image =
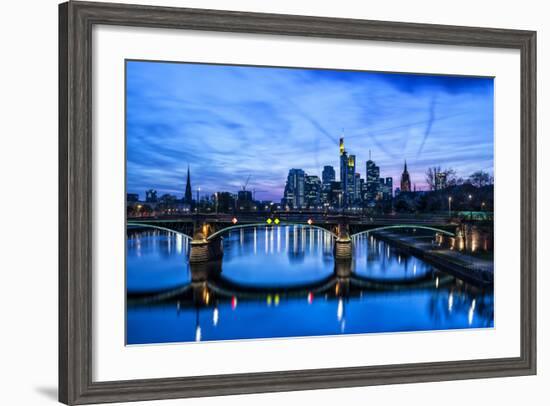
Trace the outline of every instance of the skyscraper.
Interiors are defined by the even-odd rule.
[[[383,200],[391,200],[393,196],[393,178],[389,177],[384,178],[380,178],[380,188],[377,196]]]
[[[322,204],[328,204],[330,203],[329,199],[331,182],[335,181],[336,177],[335,174],[335,170],[333,166],[326,165],[328,166],[324,166],[322,173],[321,201]]]
[[[354,186],[354,202],[360,202],[362,198],[361,191],[362,185],[361,187],[362,181],[362,180],[359,173],[355,173]]]
[[[327,165],[328,166],[324,166],[322,173],[322,181],[323,185],[326,185],[330,186],[330,182],[335,181],[335,171],[333,166]]]
[[[330,186],[329,201],[329,202],[331,206],[339,208],[343,206],[343,192],[341,182],[337,181],[333,181]]]
[[[354,203],[355,199],[355,193],[356,189],[355,185],[356,177],[355,178],[356,170],[356,155],[349,155],[348,158],[347,178],[346,189],[346,193],[347,197],[346,201],[348,208]]]
[[[380,168],[370,158],[366,163],[366,190],[367,188],[366,196],[367,204],[373,204],[377,197],[380,187]]]
[[[348,156],[344,146],[344,138],[341,136],[339,145],[340,159],[340,180],[342,192],[342,201],[341,203],[342,207],[346,207],[348,199],[347,197],[348,183]]]
[[[303,206],[305,202],[305,172],[301,169],[290,169],[288,174],[287,181],[285,186],[283,202],[284,205],[288,205],[294,208],[298,208]]]
[[[305,192],[305,202],[308,207],[313,208],[320,204],[321,196],[321,181],[318,176],[312,175],[306,175],[305,178],[304,188]]]
[[[191,205],[192,203],[192,193],[190,177],[190,169],[188,164],[187,177],[186,186],[184,196],[183,203]]]
[[[400,192],[410,192],[411,190],[411,182],[409,172],[408,174],[406,159],[404,165],[404,170],[401,177],[400,190]]]
[[[391,177],[386,177],[386,189],[384,198],[387,200],[391,200],[393,197],[393,178]]]
[[[340,140],[339,150],[340,152],[340,179],[343,195],[343,201],[342,203],[343,207],[349,207],[353,203],[355,195],[355,177],[356,159],[355,155],[348,155],[344,146],[344,140],[343,136]]]

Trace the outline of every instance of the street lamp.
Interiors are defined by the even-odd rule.
[[[200,189],[201,191],[200,187],[198,187],[197,192],[197,213],[199,213],[200,207]]]
[[[469,201],[470,215],[470,221],[472,218],[472,196],[470,193],[468,196]]]
[[[449,217],[451,217],[451,206],[452,198],[450,195],[448,198],[448,207]]]

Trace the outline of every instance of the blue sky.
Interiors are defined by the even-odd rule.
[[[144,197],[144,191],[151,188],[182,197],[185,186],[187,165],[190,166],[193,191],[200,187],[201,195],[218,191],[237,192],[250,174],[249,189],[256,188],[256,199],[280,200],[289,168],[303,168],[308,174],[320,176],[324,165],[333,165],[338,173],[338,140],[343,133],[347,152],[356,155],[358,170],[364,178],[369,152],[380,169],[381,176],[392,176],[397,186],[405,158],[414,184],[425,190],[425,170],[431,166],[453,167],[459,176],[466,177],[478,169],[493,173],[493,79],[485,78],[304,69],[297,69],[127,61],[127,191]]]

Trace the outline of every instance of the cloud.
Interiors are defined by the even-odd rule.
[[[324,165],[338,166],[338,138],[344,133],[347,151],[357,156],[359,173],[364,177],[368,150],[380,167],[382,176],[392,176],[396,185],[406,158],[413,180],[419,187],[423,186],[425,169],[430,166],[453,166],[459,175],[465,177],[476,169],[493,170],[493,83],[491,78],[476,78],[341,71],[227,66],[127,61],[127,191],[143,194],[146,189],[155,188],[161,193],[183,194],[187,165],[191,167],[192,186],[208,193],[219,191],[236,192],[250,174],[250,188],[270,191],[260,195],[264,199],[280,200],[289,168],[298,167],[311,174],[320,175]]]

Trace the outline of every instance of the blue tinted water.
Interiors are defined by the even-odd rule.
[[[225,235],[223,261],[212,266],[216,272],[190,267],[188,261],[189,243],[183,236],[165,232],[133,231],[129,233],[127,245],[127,343],[134,344],[325,335],[493,327],[493,294],[471,286],[444,273],[417,258],[403,253],[384,242],[365,235],[354,238],[354,260],[347,264],[336,264],[332,254],[333,241],[330,234],[322,230],[303,226],[283,226],[279,227],[260,227],[233,231]]]

